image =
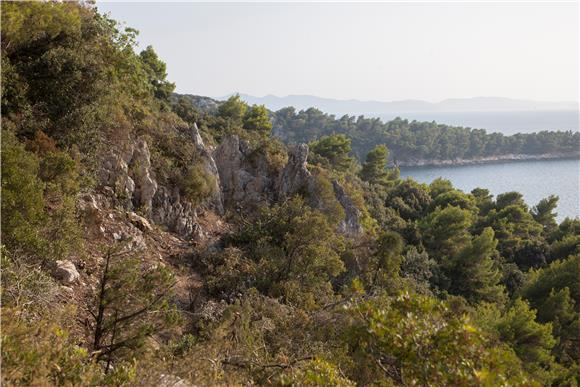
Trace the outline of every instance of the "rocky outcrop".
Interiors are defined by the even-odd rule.
[[[194,236],[202,234],[202,230],[197,222],[197,209],[189,202],[182,198],[177,187],[166,187],[160,186],[153,198],[153,204],[152,218],[155,223],[167,226],[169,230],[174,232],[182,236]],[[191,129],[191,137],[196,147],[198,159],[191,162],[201,162],[205,172],[213,176],[213,195],[202,205],[213,210],[219,215],[223,215],[224,211],[222,193],[220,186],[220,179],[218,168],[210,150],[204,143],[196,123]]]
[[[310,192],[313,181],[312,174],[307,170],[308,146],[305,144],[301,144],[290,149],[288,162],[282,171],[278,180],[277,189],[277,194],[280,199],[284,199],[293,195],[299,192]]]
[[[279,200],[283,200],[300,192],[310,192],[313,182],[313,177],[307,168],[308,145],[302,144],[290,149],[288,162],[281,171],[274,170],[269,164],[265,155],[258,151],[252,152],[248,143],[237,136],[231,136],[224,139],[214,154],[217,167],[219,174],[224,202],[229,208],[236,208]]]
[[[153,231],[153,229],[148,220],[141,216],[133,212],[128,212],[127,216],[130,222],[139,229],[144,232],[149,232]]]
[[[220,179],[223,198],[226,207],[237,210],[253,208],[262,203],[271,203],[276,200],[282,201],[297,194],[305,194],[308,198],[310,205],[321,210],[326,210],[326,205],[320,196],[317,187],[317,181],[307,167],[307,162],[309,149],[305,143],[292,147],[289,151],[289,158],[285,166],[277,172],[268,164],[267,159],[263,153],[251,151],[248,143],[236,136],[231,136],[224,139],[214,154]],[[336,199],[344,209],[346,215],[340,226],[340,231],[347,235],[354,236],[364,232],[360,224],[361,213],[339,182],[334,180],[333,186]]]
[[[149,232],[151,227],[146,218],[181,236],[188,237],[204,235],[198,223],[198,211],[208,207],[219,215],[223,215],[225,207],[234,210],[252,211],[261,205],[284,200],[298,194],[306,195],[311,206],[324,211],[327,206],[320,194],[317,180],[308,169],[307,161],[309,149],[305,143],[290,148],[288,161],[283,168],[272,166],[265,151],[251,149],[249,143],[236,136],[226,137],[213,153],[204,143],[196,124],[191,129],[191,138],[197,149],[196,159],[191,161],[201,163],[205,172],[213,176],[214,187],[212,196],[197,209],[188,201],[181,197],[178,187],[158,186],[151,169],[150,153],[146,140],[140,139],[125,153],[112,153],[105,158],[101,174],[102,192],[111,192],[117,204],[129,212],[128,217],[131,223],[142,231]],[[347,235],[358,235],[363,231],[359,221],[361,214],[341,185],[336,181],[332,183],[336,198],[345,211],[346,216],[339,229]],[[84,200],[81,205],[86,213],[90,213],[96,205],[90,200]],[[137,208],[146,219],[131,211]]]
[[[153,213],[152,218],[155,223],[164,225],[170,230],[182,236],[189,236],[193,234],[197,227],[197,214],[191,203],[181,199],[178,189],[176,187],[172,190],[163,186],[158,189],[153,201]]]
[[[219,175],[220,183],[224,204],[227,207],[235,209],[250,207],[271,201],[274,196],[274,185],[276,176],[272,176],[270,167],[264,155],[258,152],[251,152],[249,144],[237,136],[231,136],[224,139],[214,153],[214,157]]]
[[[53,274],[55,278],[65,285],[69,285],[74,283],[78,281],[80,277],[80,275],[75,266],[71,261],[67,260],[56,261],[56,268]]]
[[[146,141],[142,139],[139,139],[136,144],[133,151],[129,167],[129,173],[135,183],[135,187],[132,198],[134,207],[140,209],[142,213],[143,213],[150,217],[152,210],[152,200],[158,188],[157,183],[151,175],[151,171],[150,152]]]
[[[195,145],[201,161],[203,165],[204,171],[214,177],[213,182],[214,182],[213,193],[207,202],[207,203],[214,211],[220,215],[223,215],[224,211],[222,193],[221,194],[219,172],[211,151],[204,143],[196,123],[194,123],[191,131],[192,138]]]
[[[135,188],[135,184],[133,180],[129,175],[129,170],[127,162],[121,155],[120,153],[112,152],[104,158],[99,177],[102,185],[112,188],[114,194],[124,207],[131,209],[133,208],[133,204],[132,199]]]
[[[130,210],[138,208],[149,216],[152,209],[152,200],[157,190],[157,183],[153,178],[151,172],[150,152],[146,140],[140,139],[125,152],[119,151],[112,151],[104,158],[103,165],[100,171],[100,178],[101,184],[112,188],[117,199],[123,206]]]
[[[181,236],[187,237],[195,234],[198,230],[196,209],[187,201],[180,197],[177,187],[170,187],[158,186],[152,172],[150,154],[147,142],[143,139],[139,139],[136,143],[125,152],[118,151],[112,152],[105,157],[100,174],[101,185],[104,192],[110,191],[118,205],[128,211],[138,210],[156,223],[165,226],[171,231]],[[218,179],[217,168],[210,153],[205,147],[196,126],[193,136],[205,169]],[[219,213],[223,213],[222,201],[218,183],[216,182],[215,193],[211,200],[210,206]],[[84,201],[82,205],[88,212],[94,203]],[[138,227],[147,229],[147,225],[140,221]]]
[[[354,203],[351,198],[337,180],[334,179],[332,183],[336,198],[343,208],[345,212],[345,219],[339,223],[339,230],[343,233],[350,236],[356,236],[363,233],[363,229],[360,223],[361,212]]]

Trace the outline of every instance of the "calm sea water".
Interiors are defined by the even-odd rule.
[[[523,194],[526,203],[530,206],[537,204],[541,199],[553,194],[559,196],[559,204],[557,210],[559,222],[566,217],[580,217],[580,160],[543,160],[541,161],[524,161],[488,164],[450,167],[411,167],[401,168],[401,177],[411,177],[419,182],[428,183],[439,177],[450,180],[454,186],[464,191],[468,192],[477,187],[485,188],[495,195],[510,191],[517,191]]]
[[[398,115],[409,120],[428,121],[434,121],[445,124],[482,129],[486,129],[489,132],[500,132],[506,135],[518,133],[527,133],[547,130],[578,131],[580,125],[579,110],[563,110],[561,111],[515,111],[493,112],[442,112],[420,113],[407,113],[403,112]],[[385,120],[391,120],[398,114],[382,114],[377,116]]]

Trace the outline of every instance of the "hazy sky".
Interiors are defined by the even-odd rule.
[[[169,79],[176,82],[178,92],[218,97],[234,92],[262,95],[310,94],[329,98],[385,100],[418,99],[437,101],[447,98],[485,96],[510,97],[551,101],[566,100],[577,101],[579,90],[579,3],[320,3],[316,4],[250,3],[117,3],[97,2],[99,9],[139,30],[141,47],[151,44],[167,64]]]

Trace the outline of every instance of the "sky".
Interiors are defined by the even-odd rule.
[[[150,44],[167,64],[168,79],[176,83],[176,92],[221,97],[236,92],[258,96],[304,94],[331,98],[387,101],[413,99],[437,102],[445,99],[486,96],[528,99],[543,101],[579,101],[579,2],[559,3],[415,3],[199,3],[97,2],[98,9],[140,31],[139,44],[143,48]]]

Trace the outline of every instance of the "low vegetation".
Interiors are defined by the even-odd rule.
[[[389,385],[574,386],[579,383],[580,291],[580,219],[556,220],[557,197],[546,198],[530,209],[516,191],[493,196],[482,187],[465,193],[440,178],[427,185],[399,177],[397,168],[387,168],[389,150],[398,159],[420,157],[441,159],[512,153],[540,153],[575,149],[578,133],[542,133],[510,137],[428,123],[344,117],[338,120],[312,109],[298,114],[289,108],[270,115],[263,106],[248,106],[235,95],[212,112],[201,111],[188,98],[176,98],[162,62],[151,47],[135,53],[136,30],[124,29],[87,2],[10,2],[2,4],[2,383],[8,385],[242,385],[318,386]],[[272,136],[278,126],[288,127],[289,142],[310,142],[309,170],[324,206],[315,206],[306,192],[265,203],[257,210],[247,214],[231,209],[211,225],[225,224],[211,245],[188,243],[186,252],[151,259],[132,250],[130,239],[104,246],[83,232],[83,215],[76,205],[80,196],[98,189],[99,158],[109,150],[122,150],[137,138],[145,138],[150,147],[152,168],[158,183],[175,189],[193,206],[210,213],[203,200],[214,193],[215,177],[200,163],[200,152],[191,136],[195,123],[208,146],[217,145],[228,136],[239,135],[277,171],[287,162],[289,149]],[[359,213],[363,230],[353,237],[337,231],[345,215],[334,199],[332,181],[340,182]],[[52,275],[56,262],[74,257],[84,265],[80,270],[95,282],[62,287]],[[201,290],[187,302],[181,302],[178,277],[199,277]],[[164,243],[159,229],[152,228],[153,235]]]

